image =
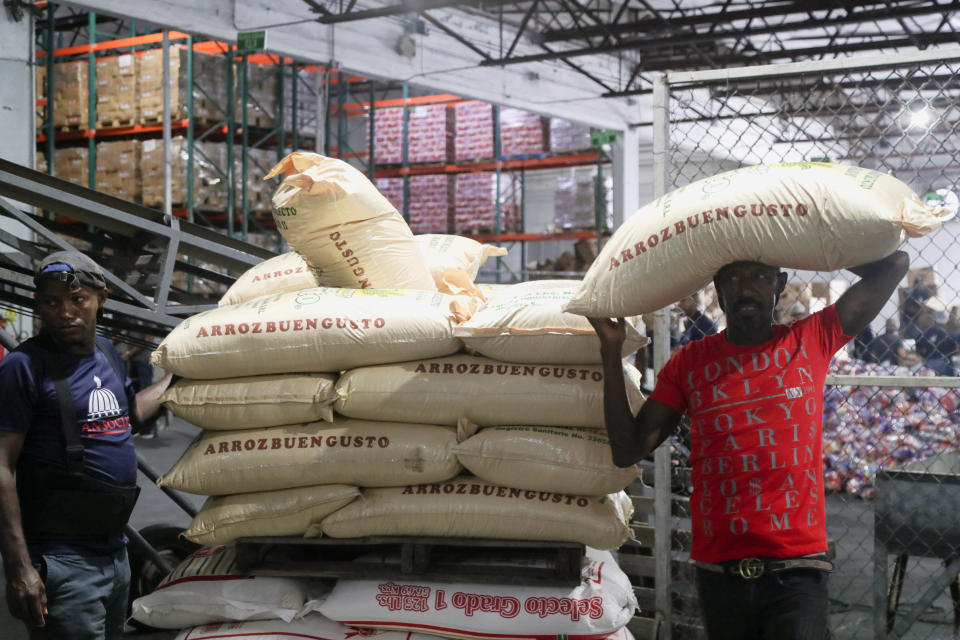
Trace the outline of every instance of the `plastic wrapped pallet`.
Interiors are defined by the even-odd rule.
[[[268,619],[293,620],[307,601],[307,593],[304,582],[293,578],[254,576],[239,571],[236,566],[236,550],[232,547],[217,546],[200,549],[180,563],[157,587],[152,593],[136,599],[132,605],[132,617],[139,622],[159,629],[178,629],[217,622]]]
[[[569,312],[596,317],[622,317],[652,312],[702,288],[722,266],[735,261],[755,261],[779,267],[830,272],[882,259],[897,249],[907,236],[918,237],[935,230],[951,213],[925,205],[909,186],[889,175],[865,168],[826,163],[804,163],[757,166],[727,172],[680,187],[640,209],[615,232],[589,270],[578,293],[564,309]]]
[[[292,250],[276,256],[251,267],[238,277],[219,301],[219,306],[238,304],[265,295],[276,294],[319,286],[317,279],[304,258]]]
[[[551,587],[462,583],[405,582],[340,579],[319,609],[323,614],[346,623],[378,628],[411,631],[428,631],[445,637],[481,640],[545,640],[555,638],[574,640],[626,640],[630,634],[621,632],[638,606],[631,584],[610,553],[588,548],[582,568],[580,584],[574,587]]]
[[[363,490],[360,499],[335,512],[306,532],[307,537],[321,534],[339,538],[389,535],[408,536],[431,536],[574,542],[600,549],[617,548],[629,539],[631,534],[629,523],[633,508],[630,498],[623,492],[596,497],[565,494],[547,491],[524,490],[493,484],[472,476],[461,476],[445,482]]]
[[[310,423],[251,430],[204,432],[191,443],[171,469],[156,481],[161,485],[201,495],[227,495],[331,484],[343,484],[370,487],[400,486],[411,483],[444,481],[457,475],[462,469],[453,451],[457,432],[451,428],[399,422],[375,422],[338,418],[332,423]]]
[[[295,152],[286,157],[267,174],[267,180],[282,173],[286,176],[273,197],[273,212],[277,227],[291,248],[300,253],[315,270],[319,282],[326,286],[361,288],[401,288],[435,290],[435,286],[408,225],[393,206],[361,172],[343,161],[313,153]]]
[[[278,374],[274,375],[212,380],[180,380],[165,391],[160,401],[176,415],[199,427],[214,430],[234,430],[266,427],[324,420],[333,421],[332,403],[336,400],[335,376],[331,374]]]
[[[189,379],[211,379],[293,372],[333,372],[365,365],[449,354],[457,351],[461,344],[452,334],[454,297],[431,291],[337,289],[319,287],[259,298],[243,303],[205,311],[186,319],[170,332],[150,357],[154,365]]]
[[[343,374],[336,385],[338,399],[333,407],[338,414],[369,420],[396,420],[454,426],[464,420],[483,426],[527,424],[604,428],[602,367],[598,365],[529,365],[507,364],[478,356],[456,355],[447,357],[352,369]],[[634,413],[638,411],[643,399],[639,386],[639,372],[628,364],[624,364],[628,391]]]
[[[355,499],[360,493],[358,488],[341,484],[321,485],[209,498],[194,518],[183,535],[188,539],[199,544],[208,545],[227,544],[239,538],[263,536],[296,536],[304,534],[312,523],[319,521]]]
[[[472,317],[454,328],[454,334],[462,340],[467,348],[484,356],[503,362],[576,365],[601,363],[600,343],[592,326],[584,317],[562,311],[562,307],[571,299],[580,285],[580,281],[562,280],[537,280],[513,285],[491,297]],[[635,328],[633,324],[628,322],[622,356],[627,356],[646,344],[647,340]]]
[[[639,467],[619,468],[613,464],[609,441],[605,433],[594,429],[528,426],[486,427],[456,446],[455,452],[460,463],[475,476],[494,484],[538,491],[597,496],[621,491],[639,477]]]

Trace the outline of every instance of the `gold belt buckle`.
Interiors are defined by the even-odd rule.
[[[745,579],[750,580],[756,579],[762,576],[764,572],[764,565],[761,559],[757,558],[742,558],[739,562],[738,568],[740,576]]]

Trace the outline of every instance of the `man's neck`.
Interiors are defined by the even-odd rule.
[[[744,346],[753,346],[761,344],[770,340],[773,336],[772,325],[768,325],[753,327],[732,327],[728,326],[725,334],[727,342],[737,345]]]

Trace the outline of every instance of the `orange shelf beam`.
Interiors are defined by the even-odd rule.
[[[571,231],[567,232],[547,233],[511,233],[464,235],[481,243],[500,242],[531,241],[566,240],[571,239],[593,238],[597,236],[597,231]]]
[[[511,159],[498,162],[494,161],[480,162],[473,164],[453,164],[445,165],[377,168],[374,174],[378,177],[397,177],[407,175],[418,175],[446,173],[450,174],[489,171],[496,170],[498,166],[502,170],[535,169],[557,168],[582,165],[597,162],[597,151],[577,154],[539,158]]]
[[[140,36],[107,41],[99,43],[73,46],[54,50],[54,56],[64,56],[103,51],[160,43],[163,39],[163,33],[157,33]],[[169,40],[187,39],[190,35],[176,31],[169,31]],[[42,50],[35,53],[38,58],[44,56],[47,52]]]

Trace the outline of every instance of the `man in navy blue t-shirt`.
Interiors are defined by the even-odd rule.
[[[123,526],[136,497],[137,462],[131,435],[158,415],[161,395],[172,379],[169,375],[136,395],[123,371],[121,358],[109,342],[96,336],[97,317],[107,298],[106,282],[100,266],[77,251],[62,251],[46,256],[35,273],[35,309],[42,331],[0,361],[0,488],[0,551],[3,557],[8,605],[12,615],[25,621],[31,638],[111,639],[122,636],[130,577]],[[70,439],[83,446],[68,454]],[[65,404],[57,389],[66,390],[70,402]],[[67,407],[68,420],[61,420],[61,407]]]

